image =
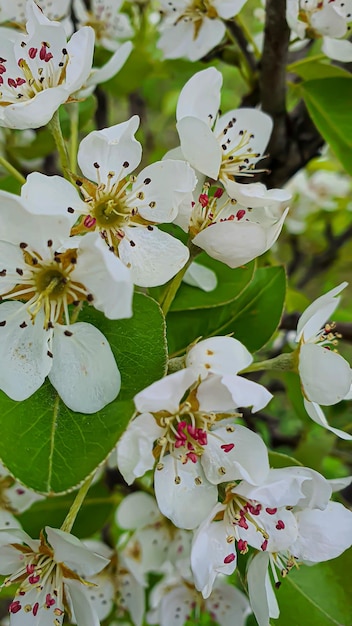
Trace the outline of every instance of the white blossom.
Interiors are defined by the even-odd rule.
[[[91,26],[95,32],[95,43],[110,51],[115,51],[119,46],[121,40],[132,38],[134,33],[129,17],[126,14],[121,12],[122,0],[91,0],[89,11],[83,0],[73,0],[73,6],[80,28],[84,26]]]
[[[27,34],[18,33],[9,29],[3,29],[0,47],[0,79],[1,89],[0,126],[22,129],[37,128],[48,123],[59,106],[68,100],[72,94],[82,87],[91,72],[94,43],[94,32],[90,27],[85,27],[74,33],[68,43],[64,27],[61,23],[48,20],[33,0],[27,0]]]
[[[199,383],[200,369],[204,369],[200,358],[190,353],[189,366],[158,381],[136,395],[135,402],[139,414],[130,424],[117,445],[117,461],[119,469],[127,482],[132,483],[135,478],[154,468],[155,493],[160,511],[178,527],[189,529],[195,528],[204,518],[217,500],[217,483],[244,478],[254,485],[264,481],[269,469],[266,447],[259,436],[246,428],[227,419],[222,423],[222,419],[232,417],[235,407],[251,404],[261,406],[267,393],[261,386],[230,373],[221,377],[211,372]],[[239,351],[246,352],[245,347],[240,344]],[[231,369],[236,370],[236,363]]]
[[[231,196],[227,183],[234,181],[236,177],[252,176],[257,162],[264,156],[264,152],[269,140],[273,124],[271,118],[266,114],[258,110],[245,108],[233,110],[219,116],[220,94],[222,83],[222,74],[212,66],[195,74],[184,86],[179,96],[176,113],[178,134],[180,138],[181,148],[184,158],[197,170],[212,179],[221,182]]]
[[[140,123],[137,115],[127,121],[101,131],[93,131],[81,141],[78,153],[78,162],[86,179],[78,179],[77,182],[85,200],[76,212],[76,217],[81,217],[75,232],[100,232],[109,247],[130,270],[133,281],[136,285],[147,287],[163,284],[175,275],[187,262],[189,255],[189,249],[177,239],[157,228],[156,224],[172,222],[185,195],[189,195],[196,183],[194,172],[189,165],[181,161],[168,160],[154,163],[146,167],[136,176],[128,176],[140,163],[142,151],[140,143],[133,137]]]
[[[346,281],[314,301],[303,313],[298,322],[296,340],[299,344],[299,355],[298,370],[301,380],[305,403],[308,413],[314,420],[329,429],[339,436],[349,439],[349,435],[331,427],[326,422],[319,405],[332,405],[344,399],[351,389],[352,375],[351,369],[347,361],[334,350],[337,343],[334,323],[326,323],[338,305],[340,298],[339,294],[347,285]]]
[[[300,39],[309,38],[323,38],[322,50],[330,58],[344,62],[348,62],[352,60],[352,46],[351,42],[343,38],[347,36],[349,28],[348,25],[352,20],[352,4],[351,0],[345,0],[342,2],[327,0],[288,0],[286,15],[287,21],[290,27]]]
[[[0,290],[2,301],[0,305],[0,386],[13,400],[24,400],[34,393],[42,384],[47,375],[64,401],[72,410],[90,413],[97,411],[115,398],[120,388],[120,375],[108,342],[100,330],[85,322],[70,323],[69,305],[86,301],[92,303],[110,319],[132,316],[131,304],[133,288],[129,271],[108,249],[97,234],[92,233],[83,238],[69,238],[74,208],[81,202],[74,187],[59,177],[48,177],[33,172],[22,189],[22,197],[1,191]]]
[[[62,626],[65,614],[70,615],[72,606],[76,621],[79,626],[98,625],[98,618],[89,598],[89,585],[85,580],[98,573],[108,564],[109,560],[91,551],[72,534],[46,526],[45,530],[46,538],[42,533],[39,541],[31,539],[23,530],[12,530],[12,541],[5,545],[0,545],[0,573],[6,576],[3,585],[8,586],[12,584],[19,585],[15,598],[9,605],[10,626],[37,626],[38,622],[45,626]]]
[[[160,25],[161,36],[157,44],[166,59],[172,59],[184,57],[192,61],[200,59],[221,42],[225,34],[226,29],[224,21],[237,15],[245,4],[246,0],[203,0],[195,2],[191,0],[179,0],[175,2],[160,0],[162,18]]]

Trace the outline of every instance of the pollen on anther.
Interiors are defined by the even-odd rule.
[[[99,163],[98,162],[94,162],[93,166],[97,169],[101,168],[100,167]]]
[[[176,475],[174,481],[176,485],[177,483],[177,485],[181,483],[181,479],[180,476]]]
[[[28,244],[24,242],[21,242],[20,244],[20,248],[23,249],[27,248],[28,246]]]
[[[129,163],[130,162],[126,161],[123,163],[123,167],[125,168],[129,167]]]
[[[87,300],[88,302],[92,302],[94,300],[94,296],[93,295],[89,293],[87,296]]]
[[[70,214],[74,213],[74,209],[71,207],[67,207],[67,212],[72,213]]]

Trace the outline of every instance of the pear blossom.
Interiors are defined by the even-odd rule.
[[[147,624],[160,624],[160,626],[182,626],[191,616],[194,610],[197,617],[204,612],[209,613],[212,619],[220,626],[244,626],[248,616],[252,611],[246,596],[234,586],[226,584],[223,580],[218,580],[210,597],[204,600],[200,593],[195,589],[192,581],[170,573],[153,588],[150,598],[151,609],[147,615]]]
[[[293,194],[294,199],[292,207],[292,215],[287,219],[285,224],[287,229],[294,234],[299,234],[305,231],[306,225],[305,221],[307,217],[313,213],[321,210],[328,211],[333,211],[338,208],[341,200],[349,196],[351,188],[351,181],[349,177],[339,172],[335,172],[327,170],[318,170],[309,175],[307,171],[302,169],[290,180],[285,189]]]
[[[83,322],[71,323],[69,306],[85,302],[92,303],[110,319],[130,317],[133,286],[128,269],[110,252],[98,234],[90,233],[84,238],[69,238],[74,212],[73,206],[79,206],[81,201],[74,187],[59,177],[48,177],[34,172],[22,188],[22,197],[1,191],[2,208],[0,219],[1,234],[0,247],[0,293],[2,302],[0,306],[0,388],[14,400],[24,400],[33,394],[42,384],[47,375],[67,406],[73,410],[90,413],[97,411],[115,398],[120,388],[120,375],[113,355],[105,336],[93,325]],[[55,198],[55,189],[59,192]]]
[[[302,507],[296,506],[292,508],[297,524],[297,536],[293,543],[284,550],[279,552],[275,549],[257,553],[249,563],[247,574],[249,597],[252,608],[259,626],[268,626],[270,617],[275,618],[279,617],[279,607],[274,594],[269,573],[271,572],[275,588],[279,588],[281,584],[278,574],[284,579],[294,567],[298,567],[301,563],[310,565],[335,558],[340,555],[352,545],[352,512],[339,503],[335,502],[328,502],[325,507],[315,508],[313,503],[305,503]]]
[[[212,193],[208,183],[204,187],[193,206],[184,202],[174,222],[189,233],[193,244],[204,250],[212,257],[227,264],[231,268],[239,267],[259,256],[271,248],[279,236],[288,211],[286,205],[291,195],[283,190],[266,190],[265,186],[259,183],[243,185],[230,181],[227,186],[229,195],[219,186]],[[246,187],[250,188],[246,194]]]
[[[211,371],[202,377],[201,371],[208,372],[193,352],[189,358],[189,366],[154,383],[134,397],[138,415],[130,423],[117,445],[117,463],[120,471],[128,484],[155,467],[154,481],[155,493],[160,511],[178,527],[188,529],[195,528],[204,518],[217,500],[217,483],[244,478],[252,484],[260,484],[265,478],[269,469],[266,446],[258,435],[229,419],[237,406],[254,405],[256,410],[267,403],[270,396],[264,388],[233,374],[216,375]],[[244,346],[239,343],[237,362],[248,360]],[[236,350],[235,346],[232,351],[223,349],[229,359]],[[236,370],[236,364],[231,367]]]
[[[64,27],[61,23],[48,20],[33,0],[27,0],[27,34],[23,35],[9,29],[3,29],[0,47],[1,94],[0,101],[0,126],[22,129],[37,128],[48,123],[59,106],[68,100],[72,94],[82,87],[91,72],[94,46],[94,32],[90,27],[85,27],[74,33],[68,43]]]
[[[126,565],[140,583],[145,585],[145,574],[151,571],[163,571],[166,563],[171,563],[174,567],[183,571],[188,564],[192,537],[190,532],[175,527],[161,514],[154,498],[149,494],[142,492],[136,492],[126,496],[119,506],[116,512],[116,521],[119,527],[129,532],[127,542],[125,538],[119,549],[119,553],[123,558]]]
[[[12,477],[2,463],[0,463],[0,496],[1,508],[12,513],[21,513],[28,509],[33,503],[44,499],[44,496],[41,495],[23,485]],[[1,517],[2,512],[1,510],[0,515]]]
[[[344,399],[351,389],[352,377],[352,371],[347,361],[334,350],[337,343],[337,336],[334,332],[334,323],[326,323],[338,305],[341,291],[348,285],[344,282],[317,299],[304,311],[298,322],[296,340],[299,344],[298,351],[298,368],[307,411],[314,420],[343,438],[351,438],[338,429],[333,429],[326,422],[319,405],[332,405]]]
[[[78,22],[80,28],[84,26],[91,26],[95,32],[95,43],[110,51],[114,52],[119,46],[119,41],[133,37],[134,32],[128,16],[120,11],[122,4],[122,0],[90,0],[91,7],[88,11],[86,4],[81,0],[73,0],[73,6]]]
[[[96,574],[89,577],[89,581],[92,585],[89,590],[89,601],[99,620],[99,623],[110,615],[113,610],[118,613],[119,616],[128,613],[134,626],[142,626],[143,618],[145,611],[145,590],[144,592],[145,580],[142,585],[134,576],[121,553],[112,549],[100,541],[94,540],[84,540],[84,545],[92,551],[104,557],[109,560],[107,566]],[[71,619],[73,623],[77,623],[74,614]]]
[[[302,39],[307,38],[323,38],[322,50],[330,58],[344,62],[348,62],[352,60],[352,44],[346,39],[349,29],[349,24],[352,20],[352,4],[351,0],[340,1],[336,0],[288,0],[287,4],[286,17],[289,27]]]
[[[258,110],[243,108],[230,111],[223,115],[219,115],[220,97],[222,82],[222,74],[212,66],[193,75],[191,79],[184,85],[179,97],[176,110],[177,126],[183,156],[194,168],[208,177],[223,184],[227,192],[231,195],[227,185],[237,177],[252,176],[257,162],[264,156],[264,151],[268,143],[272,129],[273,123],[268,115]]]
[[[224,20],[237,16],[247,0],[183,0],[176,2],[172,2],[165,0],[160,0],[162,19],[160,25],[161,36],[157,45],[163,52],[164,58],[169,59],[184,57],[191,61],[195,61],[200,59],[222,41],[226,30]]]
[[[93,131],[81,141],[78,153],[78,162],[85,178],[77,178],[77,184],[85,200],[76,210],[75,217],[80,219],[73,232],[81,234],[92,232],[100,233],[108,246],[131,271],[133,281],[137,286],[148,287],[163,284],[175,275],[185,264],[189,257],[189,250],[184,244],[170,235],[157,229],[156,224],[172,222],[185,195],[189,195],[197,182],[192,168],[184,162],[170,160],[154,163],[146,167],[136,176],[128,176],[140,163],[142,150],[141,145],[134,137],[139,124],[139,116],[133,116],[130,120],[99,131]]]
[[[80,541],[69,533],[47,526],[39,541],[31,539],[24,531],[12,529],[12,540],[6,545],[0,545],[0,573],[5,576],[4,586],[15,584],[19,585],[14,600],[9,604],[10,626],[36,626],[39,622],[45,626],[62,626],[66,614],[70,617],[72,607],[78,626],[85,626],[89,624],[98,624],[98,618],[89,597],[90,584],[83,577],[89,579],[103,569],[109,563],[108,559],[91,551]]]
[[[69,17],[71,6],[71,0],[37,0],[36,3],[47,18],[52,21],[60,21],[64,24],[66,33],[71,34],[73,30],[73,26]],[[0,22],[9,22],[13,26],[25,26],[27,20],[26,11],[27,0],[1,0],[0,15]]]
[[[318,507],[322,509],[327,506],[332,490],[328,482],[323,477],[313,470],[301,467],[289,467],[282,469],[271,469],[262,483],[258,485],[252,485],[243,479],[238,485],[228,484],[223,502],[217,503],[195,533],[191,553],[191,564],[196,586],[202,593],[204,598],[209,597],[218,573],[229,575],[236,569],[236,542],[239,553],[246,554],[251,546],[261,552],[280,553],[284,554],[298,538],[298,524],[293,507],[298,510],[308,507]]]

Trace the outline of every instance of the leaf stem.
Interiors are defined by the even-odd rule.
[[[295,351],[290,353],[284,353],[277,356],[277,357],[259,362],[253,363],[245,369],[241,370],[240,374],[243,374],[257,371],[268,370],[292,371],[296,371],[296,355]]]
[[[23,185],[26,181],[25,177],[6,159],[2,156],[0,156],[0,165],[4,167],[9,173],[11,175],[15,178]]]
[[[66,532],[71,531],[75,521],[78,513],[80,509],[93,480],[94,476],[94,471],[84,482],[78,492],[62,525],[60,529]]]
[[[161,308],[165,316],[168,312],[173,301],[182,282],[183,277],[195,258],[201,251],[198,247],[193,245],[192,242],[189,242],[190,255],[187,262],[168,284],[166,289],[163,294],[160,303]]]
[[[54,114],[51,120],[48,125],[49,130],[52,134],[58,151],[60,163],[63,174],[66,179],[71,180],[68,172],[70,168],[70,163],[66,145],[62,132],[60,122],[58,109]]]

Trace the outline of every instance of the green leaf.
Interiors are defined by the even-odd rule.
[[[295,458],[286,454],[279,452],[269,451],[269,459],[270,467],[277,469],[282,468],[294,466],[302,466],[302,463]]]
[[[106,486],[101,481],[91,487],[80,509],[74,524],[74,534],[81,538],[86,538],[101,530],[113,513],[116,507],[116,497],[111,494]],[[42,501],[37,502],[32,505],[30,509],[21,514],[18,518],[24,529],[31,537],[35,538],[39,536],[40,531],[43,527],[43,519],[45,524],[55,528],[60,528],[72,504],[77,493],[76,491],[62,496],[49,497]]]
[[[287,68],[288,71],[296,74],[303,79],[307,81],[309,80],[322,79],[333,77],[348,77],[349,73],[345,70],[328,62],[327,58],[321,59],[321,55],[309,57],[289,65]]]
[[[206,337],[233,333],[235,338],[243,342],[250,351],[257,351],[268,341],[278,326],[282,313],[285,297],[286,281],[285,272],[282,267],[268,267],[258,269],[245,289],[227,305],[205,309],[197,309],[180,312],[174,312],[170,311],[167,317],[167,330],[170,353],[175,354],[183,352],[187,346],[200,337]]]
[[[305,82],[300,85],[300,90],[310,115],[319,132],[330,146],[348,173],[352,175],[352,126],[350,121],[351,117],[352,85],[352,81],[351,77],[332,77],[324,79],[314,80]]]
[[[350,578],[352,567],[352,553],[350,549],[337,559],[312,566],[301,566],[299,571],[293,571],[286,577],[276,595],[280,606],[280,616],[278,620],[273,620],[272,624],[278,626],[351,626],[352,600],[350,584]]]
[[[248,285],[253,278],[255,267],[255,262],[253,261],[242,267],[234,269],[230,268],[223,263],[213,259],[203,252],[195,261],[213,270],[217,276],[218,282],[217,286],[212,292],[206,292],[198,288],[190,286],[184,283],[181,286],[170,308],[171,311],[179,311],[208,308],[226,304],[239,297],[242,292]]]
[[[62,402],[48,381],[37,392],[24,402],[15,402],[1,392],[0,397],[0,426],[2,435],[0,439],[0,458],[11,473],[27,486],[44,493],[62,493],[76,486],[105,459],[124,430],[134,411],[133,395],[165,374],[167,356],[166,349],[164,319],[157,302],[142,294],[135,294],[132,319],[109,321],[100,313],[89,307],[82,312],[80,319],[94,323],[106,336],[110,344],[121,372],[122,386],[118,398],[95,414],[87,415],[71,411]]]

